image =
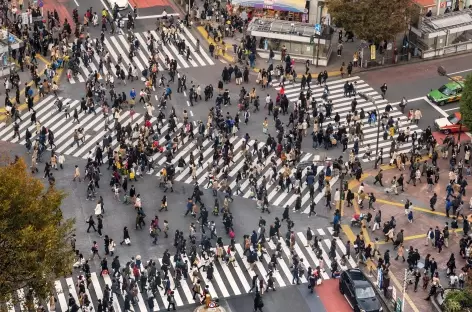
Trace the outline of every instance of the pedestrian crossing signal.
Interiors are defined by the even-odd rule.
[[[312,34],[310,37],[310,44],[314,44],[314,37]]]

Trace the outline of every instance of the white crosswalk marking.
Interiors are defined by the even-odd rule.
[[[269,239],[265,245],[267,249],[261,261],[256,261],[254,270],[248,272],[239,264],[244,263],[247,269],[248,265],[242,246],[238,243],[234,245],[237,251],[233,253],[235,260],[234,264],[228,264],[221,258],[213,262],[214,270],[213,280],[209,283],[205,272],[200,272],[199,277],[204,285],[209,285],[212,298],[226,298],[248,293],[252,283],[252,276],[257,274],[267,280],[269,264],[272,254],[276,252],[276,245]],[[69,294],[79,303],[76,284],[78,277],[74,276],[63,279],[55,280],[53,294],[56,300],[56,312],[65,312],[69,309],[67,299]],[[272,272],[277,287],[289,287],[292,283],[293,276],[289,268],[292,264],[291,252],[281,238],[282,250],[282,256],[277,259],[276,271]],[[107,275],[102,276],[98,273],[92,272],[90,276],[91,283],[85,290],[95,310],[98,305],[97,299],[103,300],[105,285],[112,286],[111,276]],[[306,240],[303,233],[299,231],[296,235],[294,251],[303,261],[306,267],[316,268],[320,263],[311,247],[306,247]],[[324,270],[321,274],[321,279],[329,279],[331,275],[330,266],[332,260],[327,257],[333,239],[328,228],[314,229],[314,233],[326,233],[319,245],[323,252]],[[174,289],[176,306],[179,307],[194,303],[192,291],[193,285],[190,277],[180,279],[181,287]],[[133,306],[135,312],[148,312],[148,301],[147,292],[139,292],[137,304]],[[168,304],[166,295],[159,290],[159,294],[154,299],[154,311],[159,311],[166,308]],[[14,296],[20,303],[9,307],[9,312],[19,312],[25,310],[19,305],[25,302],[24,292],[21,288]],[[124,300],[122,294],[113,294],[113,305],[116,312],[124,311]],[[336,237],[336,258],[337,264],[345,251],[344,244]],[[174,288],[175,264],[174,262],[169,269],[169,276],[171,280],[171,287]],[[352,259],[339,267],[343,269],[355,268],[356,264]],[[36,300],[38,306],[42,303],[48,304],[47,299],[41,300]],[[307,283],[306,273],[299,279],[303,283]],[[158,259],[157,264],[159,270],[162,263],[162,259]],[[224,246],[225,252],[229,246]],[[237,285],[239,281],[242,288]]]
[[[123,61],[120,65],[127,72],[129,64],[133,64],[141,71],[148,67],[148,61],[151,55],[147,48],[147,32],[134,33],[140,44],[140,48],[137,50],[133,59],[129,59],[130,43],[125,35],[116,35],[105,38],[104,42],[106,50],[110,53],[112,61],[111,68],[114,68],[118,61],[118,55],[121,55]],[[165,60],[166,56],[170,59],[177,60],[177,69],[204,66],[210,66],[215,64],[209,55],[200,47],[200,51],[196,53],[196,40],[194,36],[188,29],[184,28],[184,30],[179,33],[177,37],[185,41],[185,43],[190,49],[190,55],[188,61],[186,55],[179,54],[178,47],[171,43],[166,44],[158,47],[159,52],[159,60],[158,65],[160,71],[166,68]],[[100,61],[100,57],[95,52],[94,55],[89,61],[88,67],[81,61],[79,65],[79,72],[77,76],[70,79],[70,83],[74,84],[78,82],[85,82],[86,78],[93,72],[98,71]],[[156,38],[161,37],[158,33],[151,29],[151,34]],[[106,76],[108,72],[103,65],[103,72]],[[113,75],[117,74],[112,69]]]
[[[344,84],[352,81],[355,85],[356,92],[361,92],[372,96],[381,114],[385,111],[388,101],[383,99],[381,95],[377,92],[378,86],[371,87],[363,80],[356,76],[348,78],[330,81],[327,84],[329,91],[329,98],[333,104],[331,115],[333,119],[328,119],[323,122],[323,128],[326,129],[328,124],[335,125],[334,117],[337,112],[341,119],[341,123],[345,125],[345,118],[348,113],[351,113],[351,102],[355,97],[357,101],[356,111],[360,114],[362,108],[366,116],[363,122],[362,128],[364,137],[359,147],[359,152],[358,156],[362,161],[366,162],[375,160],[375,152],[377,132],[377,123],[370,125],[368,119],[369,112],[376,110],[376,106],[372,102],[367,102],[358,96],[345,96],[344,91]],[[393,103],[390,103],[393,107],[388,116],[392,117],[394,122],[399,121],[399,131],[405,131],[408,127],[411,133],[415,131],[419,135],[423,132],[417,125],[410,123],[405,115],[401,113]],[[284,92],[291,103],[295,104],[298,100],[301,92],[305,92],[309,89],[301,90],[301,82],[293,83],[285,85]],[[319,105],[323,102],[322,97],[324,90],[324,86],[316,86],[316,80],[313,80],[311,85],[312,97],[314,97]],[[383,130],[381,128],[379,147],[384,149],[383,157],[388,159],[391,145],[391,139],[385,140],[382,139]],[[411,139],[410,142],[401,143],[397,142],[397,149],[399,153],[409,152],[412,147]],[[368,143],[371,146],[372,158],[363,157]],[[278,92],[281,88],[278,82],[273,82],[272,85]],[[349,152],[354,147],[354,143],[350,141],[347,147]],[[308,99],[309,114],[312,115],[311,104],[311,99]],[[399,133],[397,132],[393,138],[397,138]]]

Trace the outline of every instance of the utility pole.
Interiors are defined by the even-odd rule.
[[[375,106],[377,114],[376,119],[377,117],[377,130],[376,145],[375,160],[374,169],[377,169],[378,167],[379,148],[380,128],[380,112],[374,98],[372,96],[365,94],[361,92],[356,93],[362,98],[367,101],[370,101]]]
[[[401,308],[401,312],[405,312],[404,311],[405,303],[404,305],[405,299],[406,289],[407,285],[408,273],[408,269],[405,269],[405,274],[403,283],[402,296]]]

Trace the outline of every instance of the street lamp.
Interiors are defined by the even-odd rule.
[[[464,88],[464,86],[462,82],[457,79],[453,77],[448,74],[446,69],[442,66],[438,66],[437,71],[440,76],[446,77],[460,85],[462,88],[463,90]],[[459,131],[458,138],[458,142],[459,144],[460,140],[462,129],[462,120],[460,120],[459,123]]]
[[[380,112],[374,98],[371,96],[360,92],[356,93],[362,98],[367,101],[370,101],[375,106],[377,113],[377,121],[378,125],[376,141],[376,145],[375,160],[374,169],[377,169],[378,165],[378,155],[380,131]]]

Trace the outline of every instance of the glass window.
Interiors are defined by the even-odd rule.
[[[373,298],[375,297],[375,293],[372,287],[361,287],[355,289],[356,297],[358,299],[364,299]]]
[[[459,120],[456,116],[457,115],[451,115],[447,117],[448,121],[452,124],[456,124],[460,121]]]
[[[451,95],[452,91],[449,89],[444,85],[442,86],[437,90],[447,96]]]
[[[302,44],[294,42],[291,42],[289,50],[290,50],[289,53],[298,54],[302,54],[301,50],[302,48]]]

